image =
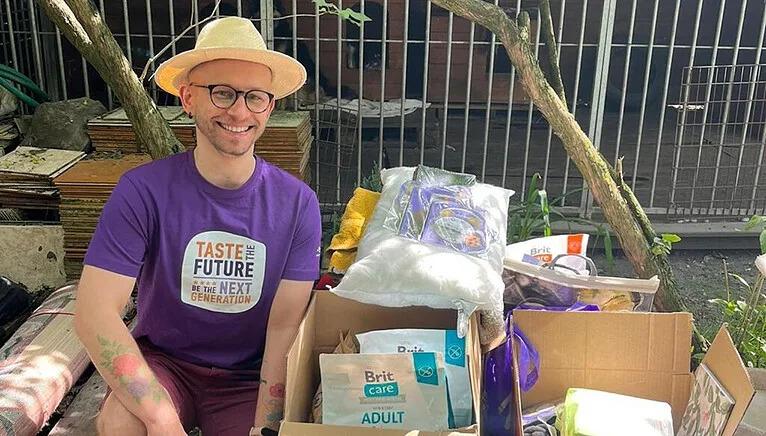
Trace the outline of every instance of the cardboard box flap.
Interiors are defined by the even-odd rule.
[[[284,415],[285,421],[308,421],[308,412],[313,401],[314,383],[314,375],[312,369],[306,365],[301,365],[298,356],[302,353],[311,353],[315,343],[314,331],[316,298],[312,298],[307,311],[300,325],[295,339],[288,353],[286,377],[287,383],[295,394],[286,397]]]
[[[673,407],[674,422],[679,422],[687,404],[690,381],[691,315],[687,313],[580,312],[522,311],[514,311],[514,321],[537,349],[540,355],[539,381],[530,391],[522,394],[523,407],[562,399],[570,387],[589,388],[667,402]]]
[[[735,347],[727,328],[722,326],[702,362],[713,372],[720,382],[735,400],[735,405],[730,415],[724,430],[724,435],[732,435],[743,417],[755,393],[748,373]]]
[[[322,320],[322,325],[316,327],[314,333],[317,347],[324,352],[332,352],[338,342],[338,331],[349,331],[358,333],[375,330],[389,329],[392,325],[401,328],[444,328],[444,326],[456,326],[457,312],[453,310],[435,309],[420,307],[408,307],[394,308],[366,304],[338,296],[328,291],[316,291],[313,296],[316,303],[316,316]],[[422,317],[424,309],[429,311],[429,317]]]

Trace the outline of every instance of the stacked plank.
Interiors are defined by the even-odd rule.
[[[274,111],[271,116],[264,132],[255,144],[255,153],[269,162],[289,172],[303,181],[309,181],[309,170],[308,165],[312,141],[310,116],[308,112]]]
[[[309,112],[273,111],[263,134],[256,143],[255,150],[257,155],[287,171],[304,181],[309,181],[309,153],[313,139]],[[127,154],[144,152],[138,144],[130,122],[123,109],[116,109],[88,122],[88,132],[95,150],[104,152],[117,151]],[[160,112],[169,123],[171,128],[176,136],[186,148],[193,148],[196,144],[194,120],[188,118],[180,106],[159,107]]]
[[[120,178],[125,172],[151,160],[150,156],[143,154],[130,154],[118,159],[97,159],[83,160],[55,179],[54,184],[60,191],[61,201],[59,210],[61,223],[64,230],[65,270],[68,279],[73,279],[79,277],[82,269],[82,262],[104,206]]]
[[[28,147],[20,147],[12,152],[0,158],[0,207],[30,210],[39,209],[57,209],[59,204],[58,190],[53,186],[53,179],[73,166],[86,155],[82,152],[65,150]]]
[[[143,153],[136,140],[135,134],[123,108],[118,108],[90,120],[87,127],[88,134],[96,151],[119,151],[123,153]],[[182,108],[178,106],[169,106],[165,107],[159,107],[159,111],[168,122],[177,139],[187,148],[195,146],[195,128],[194,121],[188,118]]]

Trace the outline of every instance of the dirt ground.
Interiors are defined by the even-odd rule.
[[[677,282],[682,295],[697,324],[705,334],[717,331],[722,321],[720,313],[716,307],[707,300],[726,296],[723,271],[723,260],[727,262],[728,270],[741,276],[749,283],[753,283],[757,272],[753,262],[759,253],[754,250],[713,250],[677,250],[671,253],[670,259]],[[614,275],[625,277],[633,277],[632,267],[624,257],[616,256],[614,268]],[[600,271],[600,275],[610,275],[607,267],[608,263],[603,252],[596,252],[592,256]],[[737,280],[731,279],[729,283],[733,295],[742,296],[744,288]]]

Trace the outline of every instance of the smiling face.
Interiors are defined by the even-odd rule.
[[[221,154],[234,157],[252,154],[255,141],[261,136],[274,106],[273,100],[265,111],[257,114],[250,111],[245,104],[244,98],[241,94],[232,106],[226,109],[219,108],[212,103],[209,89],[192,85],[227,85],[239,91],[260,90],[269,90],[272,79],[271,69],[261,64],[237,60],[221,59],[200,64],[189,72],[187,83],[180,87],[180,98],[185,111],[193,114],[199,134],[197,141],[200,147],[208,144]]]

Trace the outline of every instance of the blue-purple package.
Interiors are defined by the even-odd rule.
[[[484,255],[488,249],[486,222],[482,214],[476,210],[443,202],[433,202],[428,213],[420,240],[426,243],[443,246],[469,255]]]

